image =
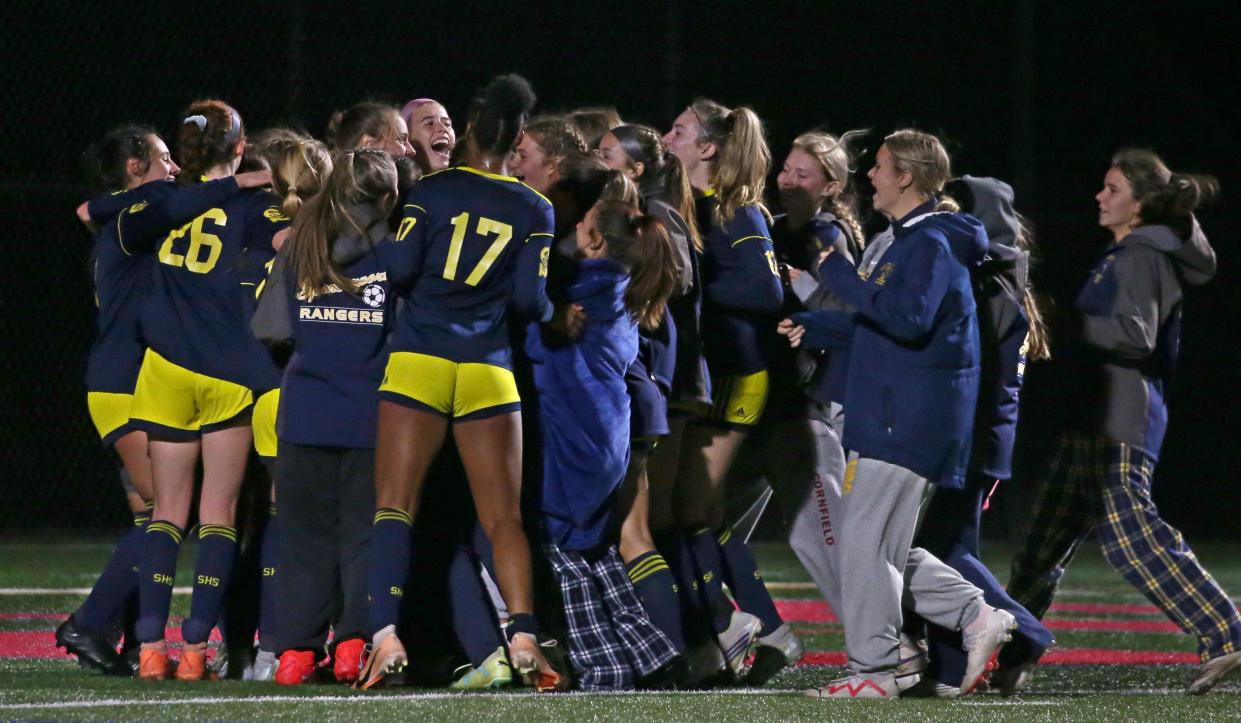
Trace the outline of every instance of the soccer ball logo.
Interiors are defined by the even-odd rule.
[[[371,307],[379,307],[383,305],[385,301],[385,291],[380,285],[369,285],[362,291],[362,300]]]

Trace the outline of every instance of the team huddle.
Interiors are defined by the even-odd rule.
[[[56,630],[57,645],[110,675],[203,681],[226,673],[291,685],[332,681],[366,689],[395,684],[600,691],[761,685],[802,657],[802,646],[775,606],[746,542],[771,497],[777,500],[789,544],[844,627],[849,674],[806,692],[820,698],[958,697],[991,687],[1008,696],[1023,689],[1054,638],[1041,621],[1078,543],[1094,531],[1115,568],[1198,642],[1202,663],[1187,692],[1205,693],[1241,664],[1241,615],[1149,498],[1166,422],[1165,394],[1175,365],[1184,287],[1211,279],[1216,258],[1192,212],[1217,189],[1213,178],[1172,172],[1149,150],[1118,151],[1098,195],[1099,224],[1115,237],[1070,307],[1044,314],[1029,281],[1031,235],[1004,181],[953,173],[938,138],[910,128],[884,136],[869,171],[873,212],[888,228],[867,239],[853,180],[861,132],[808,131],[794,139],[778,176],[778,216],[765,203],[772,153],[755,112],[695,99],[663,134],[602,107],[531,117],[537,99],[525,78],[504,74],[474,93],[460,137],[440,102],[362,103],[332,118],[326,143],[286,127],[249,134],[239,111],[216,99],[191,103],[171,150],[148,126],[119,127],[90,152],[99,195],[77,209],[92,232],[98,326],[87,369],[88,408],[104,444],[115,450],[133,519],[86,601]],[[1010,478],[1024,365],[1051,358],[1080,412],[1066,422],[1043,471],[1028,534],[1005,589],[978,558],[979,516],[998,482]],[[246,656],[208,655],[237,567],[239,539],[261,552],[256,636]],[[191,530],[198,536],[192,593],[176,660],[166,640],[179,547]],[[238,501],[252,456],[261,460],[271,511],[239,525]]]

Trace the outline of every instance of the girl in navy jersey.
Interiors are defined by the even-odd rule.
[[[157,270],[152,296],[143,313],[142,330],[148,344],[136,388],[132,418],[149,436],[157,504],[144,543],[140,566],[140,616],[136,630],[142,643],[140,675],[157,680],[171,675],[164,638],[178,548],[189,517],[196,465],[202,453],[203,481],[198,510],[200,541],[191,611],[182,629],[185,646],[176,674],[183,679],[201,679],[205,671],[205,647],[226,593],[236,547],[235,506],[251,440],[249,417],[256,371],[265,363],[266,350],[248,333],[238,265],[245,248],[267,246],[287,222],[265,192],[246,192],[213,205],[183,225],[170,229],[157,248]],[[244,125],[236,110],[219,100],[191,103],[179,134],[179,153],[185,162],[181,178],[191,185],[232,177],[245,147]]]
[[[145,201],[155,191],[148,185],[155,181],[170,182],[179,171],[164,142],[152,129],[142,126],[125,126],[112,131],[90,154],[91,182],[107,193],[84,205],[80,211],[87,223],[100,225],[92,253],[97,306],[97,335],[87,363],[87,399],[91,417],[105,446],[111,446],[117,454],[122,483],[136,526],[122,538],[87,599],[56,631],[57,644],[78,657],[79,662],[110,674],[127,675],[131,671],[105,637],[138,588],[133,570],[154,499],[145,432],[130,426],[129,413],[144,348],[139,329],[139,313],[152,269],[151,256],[126,254],[117,242],[115,216],[126,207]],[[131,630],[126,643],[133,643]]]
[[[359,148],[382,150],[397,158],[414,155],[414,150],[410,144],[410,135],[406,120],[395,107],[380,103],[366,102],[355,105],[346,111],[335,113],[329,121],[327,132],[328,143],[334,152],[343,153]]]
[[[770,216],[762,202],[765,180],[771,158],[759,118],[749,108],[730,109],[706,99],[698,99],[682,112],[663,140],[681,161],[698,196],[698,226],[704,230],[702,343],[714,391],[713,406],[701,405],[698,417],[688,426],[677,476],[676,517],[681,530],[688,535],[688,548],[702,592],[700,605],[708,615],[730,671],[739,676],[747,672],[745,661],[757,635],[773,633],[781,623],[768,598],[742,607],[770,607],[763,619],[734,611],[723,596],[720,545],[729,541],[724,529],[722,489],[724,480],[748,431],[761,417],[768,396],[767,351],[783,296],[768,226]]]
[[[371,541],[370,592],[374,649],[358,684],[368,689],[407,665],[407,654],[395,631],[409,564],[412,526],[426,472],[451,429],[465,466],[480,523],[493,545],[498,582],[510,614],[509,653],[514,669],[541,688],[555,688],[561,680],[540,652],[533,608],[529,545],[522,526],[519,502],[521,482],[520,400],[512,371],[507,318],[510,306],[527,318],[546,322],[553,312],[544,289],[553,225],[552,206],[544,197],[505,173],[507,161],[535,99],[527,81],[514,75],[496,78],[472,99],[463,143],[463,165],[427,177],[405,198],[405,216],[391,246],[390,281],[407,302],[394,327],[389,362],[380,391],[376,465],[376,512]]]
[[[386,357],[385,340],[390,319],[391,293],[377,246],[388,236],[386,217],[397,195],[396,167],[390,156],[382,151],[357,150],[340,155],[323,192],[308,201],[277,261],[263,298],[261,318],[280,322],[280,308],[295,348],[283,378],[277,428],[280,444],[276,475],[281,509],[279,597],[283,600],[278,647],[282,652],[275,680],[286,685],[308,681],[315,669],[317,651],[322,650],[338,599],[343,602],[334,635],[338,680],[354,682],[367,625],[365,556],[374,497],[373,478],[377,391]]]

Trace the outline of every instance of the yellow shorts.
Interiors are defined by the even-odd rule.
[[[111,446],[117,439],[136,429],[129,425],[134,394],[99,392],[88,392],[87,398],[89,413],[99,435],[105,446]]]
[[[176,439],[193,439],[205,433],[234,425],[249,412],[253,402],[251,390],[243,386],[190,371],[167,360],[151,349],[146,350],[135,390],[131,415],[135,427]]]
[[[279,388],[264,393],[254,402],[251,420],[254,448],[259,457],[267,459],[275,458],[277,454],[277,444],[276,423],[280,394]]]
[[[704,404],[700,405],[700,416],[707,421],[729,427],[749,427],[758,424],[767,403],[769,391],[769,371],[763,370],[747,375],[727,375],[713,381],[714,404],[709,406]]]
[[[381,398],[405,406],[435,413],[453,419],[479,419],[520,410],[520,398],[514,376],[510,370],[484,363],[459,363],[438,357],[410,352],[392,352],[379,390]]]

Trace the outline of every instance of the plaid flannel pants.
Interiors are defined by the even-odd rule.
[[[1040,486],[1022,551],[1015,557],[1007,592],[1040,619],[1049,607],[1066,568],[1078,546],[1092,530],[1097,534],[1107,561],[1186,633],[1196,637],[1202,661],[1241,650],[1241,615],[1213,577],[1204,569],[1179,532],[1161,518],[1150,495],[1155,461],[1142,451],[1114,440],[1064,433],[1058,441]]]
[[[671,641],[652,623],[634,589],[615,546],[611,546],[598,559],[588,559],[583,553],[562,550],[548,543],[546,550],[560,587],[569,633],[569,657],[582,690],[632,690],[638,678],[651,674],[674,659],[678,653]]]

